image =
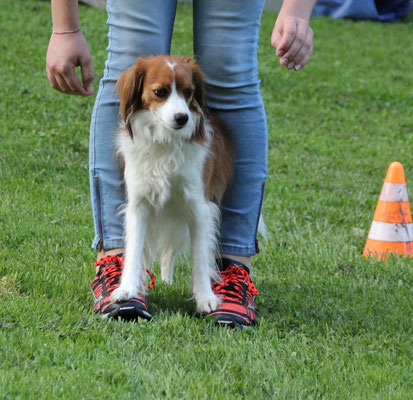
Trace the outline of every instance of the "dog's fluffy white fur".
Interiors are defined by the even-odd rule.
[[[118,152],[124,163],[124,176],[127,193],[127,203],[125,207],[125,261],[120,285],[112,294],[112,300],[119,302],[135,297],[144,290],[142,272],[151,265],[156,256],[160,257],[162,280],[172,284],[174,260],[190,241],[193,266],[192,288],[198,312],[207,313],[217,309],[221,299],[212,292],[211,281],[217,277],[214,258],[220,214],[217,204],[222,196],[230,179],[233,159],[232,151],[221,124],[208,114],[204,107],[202,75],[198,66],[190,59],[164,56],[141,59],[122,75],[117,86],[121,101],[121,115],[124,122],[117,137]]]

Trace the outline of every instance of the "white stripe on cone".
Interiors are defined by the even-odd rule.
[[[408,200],[408,196],[407,191],[406,184],[400,184],[385,182],[382,189],[379,199],[383,201],[398,202],[407,202]]]
[[[382,241],[397,242],[408,242],[413,241],[413,223],[402,224],[400,223],[390,223],[374,221],[373,220],[368,237],[370,239]]]

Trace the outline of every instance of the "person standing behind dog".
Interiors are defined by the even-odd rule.
[[[250,279],[251,257],[258,252],[257,232],[267,171],[267,125],[258,76],[257,48],[261,16],[266,0],[193,0],[194,16],[194,54],[205,75],[207,105],[227,126],[236,154],[234,177],[222,206],[222,216],[219,265],[222,278],[221,284],[213,284],[213,290],[224,300],[213,316],[217,323],[236,326],[253,325],[256,320],[254,300],[258,292]],[[118,126],[119,100],[115,91],[115,84],[121,73],[135,63],[137,58],[150,55],[169,54],[177,0],[107,0],[109,33],[108,56],[96,99],[90,127],[90,183],[95,235],[92,247],[97,249],[96,276],[92,284],[95,301],[94,311],[106,316],[125,317],[110,300],[110,294],[118,286],[123,265],[123,219],[118,210],[125,202],[120,166],[115,157],[113,142]],[[88,45],[79,25],[78,0],[51,0],[53,28],[46,57],[46,70],[51,87],[63,93],[84,96],[92,96],[93,67]],[[308,23],[316,0],[284,0],[272,33],[271,42],[281,65],[290,70],[299,71],[308,63],[313,50],[313,32]],[[141,296],[129,304],[128,318],[149,315],[146,297]],[[80,67],[81,80],[76,76],[75,67]]]

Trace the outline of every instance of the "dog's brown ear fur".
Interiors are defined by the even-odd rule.
[[[188,56],[182,56],[181,58],[183,62],[185,62],[191,64],[195,62],[194,59]]]
[[[204,115],[206,111],[205,96],[205,91],[204,76],[202,71],[198,64],[192,59],[186,56],[183,60],[189,63],[192,71],[192,77],[194,84],[194,90],[192,103],[190,106],[190,108],[194,109],[200,116],[196,126],[196,130],[194,135],[193,140],[205,140],[205,133],[204,124],[205,120]]]
[[[125,125],[131,138],[133,139],[133,134],[130,121],[134,113],[142,107],[142,98],[143,84],[146,71],[145,68],[145,59],[139,59],[137,63],[121,74],[121,75],[116,85],[116,89],[120,99],[120,114],[125,123]]]
[[[198,64],[192,60],[191,65],[192,72],[194,84],[194,97],[196,101],[202,110],[203,111],[205,111],[205,89],[204,76],[202,71]]]

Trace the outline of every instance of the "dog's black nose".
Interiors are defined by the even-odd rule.
[[[182,128],[187,123],[189,118],[187,114],[185,113],[178,113],[174,115],[174,118],[177,125],[177,127]]]

